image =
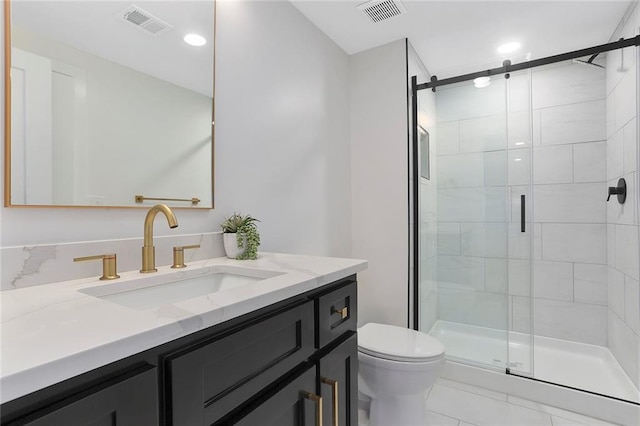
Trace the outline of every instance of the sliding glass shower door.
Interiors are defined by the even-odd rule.
[[[435,210],[435,223],[429,226],[436,229],[421,239],[421,246],[435,245],[434,255],[421,260],[428,263],[429,272],[420,277],[422,300],[428,305],[420,311],[433,313],[422,316],[420,329],[433,335],[444,343],[449,358],[501,370],[508,368],[527,374],[530,370],[531,331],[524,325],[529,323],[531,259],[530,192],[531,131],[528,95],[529,76],[525,73],[508,79],[502,76],[440,87],[435,94],[437,126],[432,139],[431,177],[429,181],[421,180],[421,211]],[[422,91],[418,96],[434,96]],[[424,216],[420,225],[426,225]]]

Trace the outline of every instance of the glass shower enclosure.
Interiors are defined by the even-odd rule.
[[[446,85],[417,92],[419,122],[427,114],[425,105],[435,102],[435,125],[430,132],[428,147],[418,146],[418,155],[424,159],[427,149],[430,174],[419,177],[418,266],[418,329],[437,337],[445,346],[448,360],[542,380],[633,402],[640,402],[638,366],[640,362],[640,297],[638,293],[638,163],[636,65],[621,64],[620,55],[638,55],[636,46],[603,54],[591,64],[585,60],[567,60],[520,71]],[[621,177],[626,180],[627,198],[621,205],[615,194],[607,201],[609,188],[617,188]]]

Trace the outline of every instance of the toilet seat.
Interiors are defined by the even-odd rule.
[[[358,329],[358,350],[363,353],[373,357],[394,361],[418,363],[432,361],[443,357],[445,352],[444,346],[436,339],[423,333],[413,330],[396,326],[373,323],[369,323]]]

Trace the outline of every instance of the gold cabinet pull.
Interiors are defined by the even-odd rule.
[[[346,306],[340,309],[332,308],[332,314],[334,313],[338,313],[340,314],[342,319],[343,319],[347,318],[349,314],[348,311],[348,307]]]
[[[330,385],[332,389],[333,419],[333,426],[338,426],[339,422],[338,394],[338,381],[336,380],[324,377],[320,378],[322,384]]]
[[[318,395],[304,391],[302,391],[303,397],[312,401],[316,403],[316,426],[323,426],[323,422],[322,413],[323,409],[322,404],[322,397]]]
[[[103,273],[99,280],[111,280],[121,278],[117,273],[117,258],[115,253],[109,253],[111,254],[95,255],[94,256],[78,257],[73,259],[74,262],[88,261],[93,260],[98,260],[102,259],[103,265]]]
[[[175,269],[184,268],[187,266],[184,262],[184,250],[189,249],[195,249],[200,248],[200,245],[190,245],[186,246],[179,246],[173,247],[173,265],[170,267]]]

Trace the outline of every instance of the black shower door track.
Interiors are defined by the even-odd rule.
[[[417,85],[417,90],[431,89],[435,91],[437,87],[472,80],[479,77],[493,76],[523,70],[554,63],[598,54],[631,46],[640,46],[640,35],[631,38],[618,40],[614,42],[547,57],[515,64],[511,64],[510,60],[505,60],[502,67],[495,68],[457,76],[440,80],[436,76],[432,76],[430,82],[422,83]]]

